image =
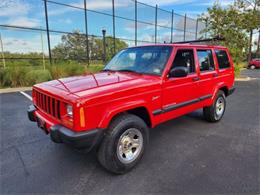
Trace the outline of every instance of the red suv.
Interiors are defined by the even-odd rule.
[[[97,154],[99,161],[106,169],[116,173],[125,173],[135,166],[148,148],[149,130],[159,124],[201,108],[207,121],[217,122],[223,117],[226,107],[226,99],[234,90],[234,67],[227,48],[219,46],[211,46],[187,44],[165,44],[161,45],[153,45],[128,48],[121,51],[105,66],[104,70],[98,73],[55,80],[35,85],[32,92],[33,103],[28,110],[28,116],[31,121],[36,121],[39,127],[50,136],[55,143],[66,143],[78,148],[97,149]]]
[[[248,68],[253,69],[260,68],[260,58],[254,58],[256,59],[252,59],[249,63]]]

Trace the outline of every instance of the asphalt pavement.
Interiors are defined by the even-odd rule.
[[[208,123],[203,119],[201,109],[187,115],[165,123],[151,130],[149,149],[146,152],[143,159],[135,169],[124,175],[114,175],[106,171],[99,165],[94,152],[87,153],[73,149],[65,145],[53,143],[34,123],[28,121],[26,110],[31,101],[18,92],[5,94],[0,94],[0,111],[1,153],[0,158],[1,166],[1,194],[20,194],[31,193],[44,194],[48,193],[71,194],[159,194],[163,193],[172,194],[260,194],[260,70],[244,70],[242,74],[256,79],[236,82],[236,90],[234,94],[227,98],[227,108],[223,119],[218,123]]]

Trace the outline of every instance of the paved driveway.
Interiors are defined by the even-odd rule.
[[[151,130],[150,145],[149,149],[140,163],[132,172],[120,176],[116,176],[105,171],[98,163],[93,152],[87,154],[82,151],[77,151],[66,146],[52,143],[48,137],[32,123],[27,120],[26,109],[31,102],[20,93],[0,94],[1,106],[1,194],[14,193],[52,193],[117,194],[169,193],[174,194],[199,193],[210,194],[231,193],[235,194],[240,193],[247,194],[251,193],[260,194],[260,151],[260,91],[259,70],[245,70],[242,74],[259,78],[255,80],[236,83],[237,89],[233,96],[228,97],[228,106],[224,117],[221,122],[213,124],[204,121],[200,110],[163,124]]]

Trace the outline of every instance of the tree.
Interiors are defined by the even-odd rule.
[[[246,51],[249,51],[248,47],[250,46],[248,44],[250,37],[248,39],[248,33],[250,30],[259,28],[259,19],[258,15],[259,13],[259,9],[254,12],[246,11],[246,4],[241,0],[237,0],[231,5],[224,9],[217,1],[212,8],[208,8],[207,13],[201,16],[201,20],[207,22],[207,27],[204,31],[208,33],[212,36],[221,35],[225,40],[220,43],[228,47],[235,62],[237,63],[245,59],[246,55]]]
[[[250,61],[252,57],[252,47],[253,31],[257,29],[260,30],[260,9],[259,11],[260,4],[260,0],[238,0],[238,3],[242,4],[240,5],[244,13],[244,27],[249,34],[248,54],[248,61]]]
[[[66,59],[75,60],[79,62],[83,62],[87,59],[86,40],[86,36],[78,31],[74,31],[73,33],[65,35],[63,35],[61,39],[61,43],[54,47],[52,51],[54,58],[61,59]],[[89,56],[91,60],[102,60],[103,58],[103,42],[102,38],[98,37],[90,36],[88,41],[89,45]],[[111,37],[106,37],[106,49],[107,53],[106,60],[110,60],[113,55],[113,38]],[[125,42],[120,40],[116,38],[115,41],[117,50],[120,50],[127,47],[128,46]]]

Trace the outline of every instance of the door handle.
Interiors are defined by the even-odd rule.
[[[200,80],[199,77],[195,77],[191,79],[194,81],[196,81]]]
[[[218,77],[218,75],[219,74],[215,73],[214,72],[213,77]]]

